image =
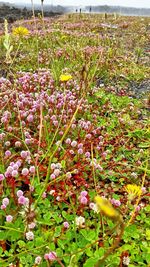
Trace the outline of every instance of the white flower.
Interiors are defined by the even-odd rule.
[[[128,256],[124,256],[123,259],[123,264],[127,266],[128,266],[130,262],[130,258]]]
[[[55,193],[55,190],[50,190],[49,194],[52,195],[56,194]]]
[[[24,235],[26,235],[26,239],[30,241],[34,239],[34,233],[31,231],[28,232]]]
[[[35,259],[35,264],[39,265],[41,263],[42,259],[40,256],[37,256]]]
[[[90,207],[94,212],[95,213],[99,213],[99,211],[98,207],[96,203],[91,202],[89,206],[90,206]]]
[[[75,221],[76,225],[82,228],[83,226],[84,228],[85,218],[81,216],[77,217],[76,216]]]

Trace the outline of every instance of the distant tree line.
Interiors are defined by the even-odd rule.
[[[11,6],[4,4],[0,6],[0,23],[3,23],[5,18],[6,19],[7,19],[9,23],[11,23],[19,19],[23,19],[22,18],[26,19],[31,18],[33,14],[31,10],[25,7],[23,8],[19,8],[15,6]],[[63,12],[56,12],[51,10],[49,11],[45,11],[44,14],[46,17],[50,17],[52,16],[61,14]],[[37,15],[41,14],[41,10],[36,9],[35,12],[35,16],[39,16]]]

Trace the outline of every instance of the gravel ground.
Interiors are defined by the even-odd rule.
[[[150,79],[146,79],[148,80],[143,80],[142,82],[138,83],[134,82],[130,82],[128,89],[129,90],[129,94],[134,97],[138,98],[142,98],[141,97],[150,93]]]

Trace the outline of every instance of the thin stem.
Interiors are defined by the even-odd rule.
[[[119,224],[121,223],[119,222],[116,226],[115,228],[116,230],[120,224],[120,234],[119,234],[118,238],[114,237],[114,242],[112,246],[112,247],[109,248],[101,259],[99,260],[98,261],[94,267],[101,267],[101,263],[102,265],[106,259],[110,254],[114,252],[114,251],[119,245],[121,239],[124,232],[125,225],[124,224],[124,223]]]
[[[96,179],[95,172],[94,161],[93,148],[93,143],[91,143],[91,151],[92,165],[92,170],[94,182],[95,188],[96,191]]]
[[[49,167],[51,167],[51,163],[53,158],[55,154],[58,150],[58,149],[62,143],[68,133],[73,122],[77,114],[79,109],[82,102],[82,98],[80,101],[80,102],[77,107],[76,110],[73,115],[71,120],[70,121],[70,122],[63,135],[61,139],[54,150],[49,159],[49,163],[46,177],[44,185],[40,193],[38,198],[35,203],[35,207],[34,205],[35,209],[36,209],[38,203],[41,198],[42,195],[46,189],[49,179],[50,175],[51,168]]]
[[[141,191],[141,195],[140,193],[139,195],[136,202],[134,209],[129,220],[127,224],[127,226],[129,226],[133,220],[136,212],[137,207],[140,201],[142,192]],[[148,160],[147,160],[144,174],[142,178],[142,181],[141,188],[144,186],[146,174],[147,174],[148,162]]]

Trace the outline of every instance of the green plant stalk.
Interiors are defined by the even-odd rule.
[[[128,227],[132,222],[134,218],[134,216],[136,212],[136,210],[141,198],[141,194],[139,194],[139,195],[136,202],[133,212],[132,211],[131,216],[127,224]],[[148,160],[147,160],[144,174],[142,178],[142,180],[141,189],[143,187],[145,182],[145,178],[147,173],[148,164]]]
[[[75,208],[72,202],[70,195],[69,194],[69,198],[72,210],[73,210],[74,218],[74,231],[76,243],[78,242],[77,237],[76,227],[75,222],[76,213]],[[65,184],[65,188],[67,189],[66,182]],[[76,251],[75,252],[76,254]]]
[[[93,143],[91,143],[91,151],[92,165],[92,170],[94,182],[95,188],[95,192],[97,190],[96,183],[96,179],[95,172],[94,163],[93,158],[94,160],[93,151]]]
[[[23,251],[19,253],[18,253],[15,255],[10,256],[9,259],[15,258],[21,255],[25,254],[30,253],[34,250],[35,251],[37,249],[43,248],[47,246],[49,243],[47,243],[38,247]],[[6,260],[0,260],[0,262],[4,262],[2,263],[7,262],[8,259],[4,259]]]
[[[112,246],[112,247],[109,248],[101,259],[99,260],[98,261],[94,267],[101,267],[101,264],[105,263],[104,262],[110,254],[112,254],[119,245],[121,239],[123,235],[125,226],[124,223],[119,221],[115,228],[114,229],[114,230],[118,228],[120,225],[120,233],[118,237],[116,237],[118,238],[114,237],[114,242]]]
[[[0,226],[0,229],[9,230],[21,233],[25,233],[23,231],[10,227],[4,226]]]
[[[51,165],[52,160],[60,145],[58,144],[51,155],[49,159],[49,163],[46,177],[45,182],[43,188],[42,188],[38,198],[35,203],[34,208],[36,209],[38,203],[42,196],[42,195],[44,192],[47,186],[50,175]],[[63,141],[68,133],[71,126],[77,114],[82,101],[82,100],[81,98],[80,102],[77,107],[76,110],[73,115],[72,119],[71,119],[69,124],[62,137],[60,141],[60,143],[61,145]]]
[[[53,144],[58,132],[63,118],[63,114],[65,109],[66,102],[66,98],[65,96],[65,101],[64,102],[62,111],[62,115],[60,119],[59,123],[55,132],[52,140],[47,150],[47,151],[44,156],[40,162],[41,164],[42,162],[46,157],[50,150]]]

